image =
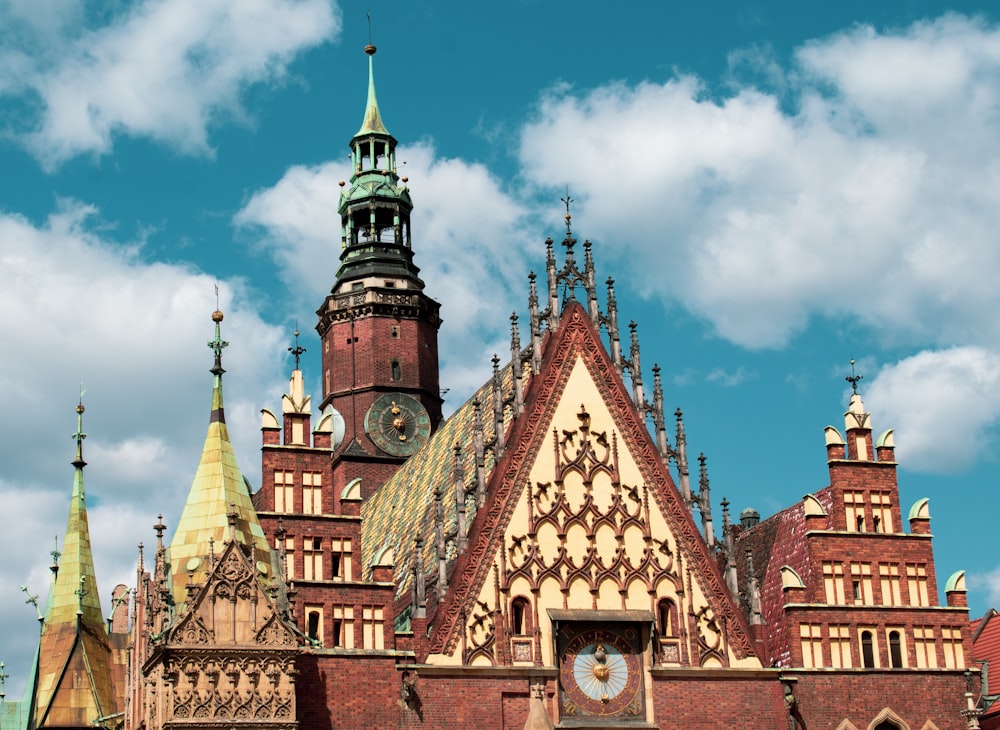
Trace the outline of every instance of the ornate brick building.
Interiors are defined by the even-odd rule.
[[[635,325],[622,345],[613,281],[599,294],[592,245],[575,240],[568,209],[561,253],[547,240],[543,281],[528,277],[526,327],[512,317],[509,363],[496,358],[484,385],[446,420],[441,418],[437,356],[438,304],[426,294],[414,260],[410,194],[395,165],[396,140],[386,130],[376,100],[369,47],[369,88],[364,123],[350,143],[354,173],[341,194],[342,254],[331,292],[318,311],[323,391],[315,413],[299,365],[300,346],[280,411],[262,410],[262,484],[255,490],[243,480],[229,441],[222,398],[222,314],[215,313],[213,404],[205,447],[179,524],[167,545],[161,521],[151,569],[140,559],[127,663],[95,627],[93,640],[106,648],[115,712],[87,705],[86,721],[133,728],[518,728],[792,728],[945,730],[977,726],[966,700],[970,637],[963,575],[948,580],[945,604],[938,600],[927,500],[916,500],[904,525],[890,431],[873,441],[870,418],[856,392],[847,409],[845,432],[825,430],[830,484],[763,522],[750,510],[732,525],[725,502],[717,538],[704,459],[692,486],[681,412],[669,437],[658,367],[647,392]]]

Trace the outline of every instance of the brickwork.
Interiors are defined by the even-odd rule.
[[[961,672],[877,671],[838,672],[826,670],[821,672],[784,672],[783,676],[795,680],[793,689],[800,726],[813,730],[820,728],[834,730],[845,718],[863,730],[887,707],[914,730],[921,730],[929,719],[940,730],[963,730],[967,727],[960,713],[964,708],[965,678]]]

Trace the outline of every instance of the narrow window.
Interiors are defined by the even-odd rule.
[[[903,667],[901,640],[899,631],[894,630],[889,632],[888,638],[889,642],[890,664],[893,668],[899,668]]]
[[[873,635],[871,631],[866,630],[861,632],[861,642],[863,665],[867,668],[875,668],[875,663],[874,646]]]
[[[522,597],[518,597],[513,600],[511,606],[511,627],[513,635],[526,635],[528,633],[528,603],[526,599]]]
[[[332,559],[332,576],[333,580],[351,580],[351,569],[352,543],[350,539],[344,539],[334,538],[331,543]]]
[[[668,599],[661,599],[658,604],[658,626],[660,637],[672,637],[676,636],[674,613],[675,608],[673,602]]]
[[[400,338],[400,331],[399,326],[392,326],[390,332],[391,338],[396,339]]]
[[[391,379],[395,381],[400,380],[401,376],[401,370],[399,362],[396,360],[391,361]]]
[[[306,614],[307,623],[306,632],[308,637],[313,640],[322,643],[323,639],[322,628],[322,620],[323,616],[321,607],[308,607]]]

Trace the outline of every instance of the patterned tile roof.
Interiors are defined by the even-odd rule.
[[[273,575],[270,548],[251,502],[250,491],[239,468],[225,421],[221,373],[217,373],[214,380],[211,417],[201,457],[179,521],[170,543],[170,558],[175,603],[179,606],[186,603],[189,578],[197,583],[204,581],[208,573],[207,556],[211,549],[220,552],[229,532],[228,511],[235,509],[236,517],[233,533],[237,542],[256,549],[258,564],[266,569],[268,579]]]
[[[437,491],[441,492],[444,510],[444,531],[448,541],[448,559],[456,555],[453,539],[457,529],[457,506],[454,483],[455,445],[460,445],[466,495],[467,525],[471,523],[476,511],[475,489],[476,475],[474,433],[474,403],[481,402],[484,442],[488,444],[495,434],[492,406],[494,381],[492,377],[442,424],[420,451],[408,460],[393,477],[365,502],[362,508],[362,560],[366,569],[387,548],[394,550],[397,597],[404,596],[412,584],[414,550],[417,537],[423,538],[423,562],[427,576],[436,575],[438,552],[434,507]],[[509,364],[500,370],[501,390],[505,395],[511,391],[513,383],[512,368]],[[492,451],[485,452],[485,476],[487,482],[496,462]],[[511,408],[504,408],[504,431],[511,421]]]

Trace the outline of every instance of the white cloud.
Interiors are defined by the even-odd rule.
[[[965,468],[988,455],[996,435],[994,428],[1000,418],[1000,352],[986,348],[967,346],[938,351],[925,351],[883,368],[869,384],[866,393],[866,405],[878,422],[879,430],[895,427],[898,459],[914,470],[936,473],[946,473]]]
[[[629,86],[619,83],[577,93],[562,86],[545,95],[521,137],[520,158],[527,178],[537,186],[568,183],[582,203],[579,230],[597,241],[626,242],[618,251],[644,295],[680,302],[711,322],[720,336],[747,347],[782,347],[814,317],[849,318],[899,342],[942,345],[994,343],[1000,335],[997,319],[983,315],[1000,307],[1000,292],[994,284],[1000,253],[993,240],[1000,224],[1000,157],[997,153],[1000,74],[1000,32],[977,21],[950,16],[887,35],[861,27],[814,43],[798,52],[797,66],[786,71],[787,96],[745,86],[719,101],[695,78],[686,76]]]
[[[0,616],[25,616],[31,611],[17,587],[24,584],[45,600],[53,535],[62,543],[73,477],[75,411],[81,379],[86,386],[84,423],[87,490],[97,573],[103,591],[121,580],[130,583],[138,541],[152,542],[151,526],[161,510],[172,529],[198,461],[210,410],[212,354],[204,344],[212,337],[216,278],[188,267],[145,262],[141,244],[121,244],[107,239],[96,210],[68,200],[41,226],[19,216],[0,213],[0,340],[6,344],[0,367],[0,439],[3,446],[0,479],[6,558],[0,570]],[[274,380],[284,353],[284,333],[262,321],[238,281],[219,281],[225,338],[232,343],[225,353],[227,407],[237,454],[244,471],[259,483],[259,410],[265,393],[277,400],[281,383]],[[17,631],[19,644],[4,646],[9,666],[28,667],[36,637]],[[105,610],[109,609],[108,595],[102,595]]]
[[[412,220],[414,259],[429,294],[441,303],[444,320],[440,334],[440,350],[443,357],[441,387],[450,389],[447,403],[456,406],[489,376],[489,359],[494,352],[509,360],[509,323],[496,313],[526,308],[527,251],[538,249],[525,232],[528,208],[503,190],[499,181],[483,165],[439,157],[428,143],[397,149],[397,160],[407,160],[405,170],[415,205]],[[350,180],[349,164],[329,162],[313,167],[292,166],[273,187],[256,192],[235,218],[236,225],[255,235],[270,249],[281,267],[279,274],[304,301],[313,306],[329,292],[340,256],[340,219],[335,207],[340,195],[339,180]],[[526,325],[522,325],[522,343],[527,343]]]
[[[339,12],[331,0],[143,0],[114,15],[97,27],[89,28],[78,20],[82,11],[74,3],[48,16],[57,19],[43,25],[23,11],[23,3],[15,3],[0,16],[28,33],[22,48],[9,48],[0,59],[0,93],[27,93],[40,108],[40,117],[31,130],[13,130],[46,167],[53,167],[81,153],[108,153],[117,133],[152,138],[189,154],[210,154],[209,127],[221,117],[241,117],[241,94],[249,84],[281,80],[295,55],[336,36],[340,28]]]
[[[985,589],[987,594],[986,605],[993,607],[1000,606],[1000,566],[998,566],[991,571],[981,574],[968,574],[968,587],[973,590],[977,591]]]

